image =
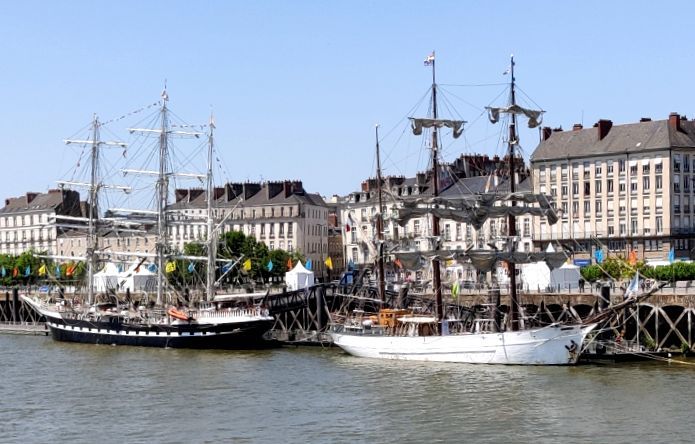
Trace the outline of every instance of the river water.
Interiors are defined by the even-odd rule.
[[[504,443],[508,442],[563,443],[587,442],[618,443],[694,442],[692,402],[695,398],[695,366],[654,362],[608,366],[555,367],[482,366],[370,360],[350,357],[336,349],[290,348],[253,352],[199,351],[58,343],[46,337],[0,335],[0,443],[60,442],[65,443],[135,443],[154,442],[183,443],[224,442],[255,443],[323,443],[352,442],[395,443]]]

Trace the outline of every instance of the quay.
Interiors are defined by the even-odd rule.
[[[43,336],[49,336],[49,331],[44,322],[0,322],[0,334],[38,335]]]

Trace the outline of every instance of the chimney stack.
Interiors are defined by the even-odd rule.
[[[669,127],[674,130],[677,131],[681,131],[680,118],[679,114],[674,112],[671,112],[669,116]]]
[[[543,127],[542,130],[542,139],[543,141],[547,140],[550,137],[552,133],[552,129],[549,127]]]
[[[648,117],[644,117],[640,118],[640,120],[641,123],[646,122],[650,122],[652,119]]]
[[[578,131],[583,129],[583,125],[580,123],[575,123],[572,130],[574,131]]]
[[[597,123],[596,125],[598,129],[598,140],[603,140],[608,134],[613,124],[611,120],[604,119],[600,119]]]

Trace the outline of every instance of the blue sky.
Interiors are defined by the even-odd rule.
[[[71,169],[79,153],[62,145],[62,140],[86,125],[96,111],[105,121],[157,101],[166,78],[172,109],[188,123],[205,123],[212,107],[217,121],[217,145],[226,163],[228,180],[302,179],[307,190],[325,195],[349,193],[374,172],[374,123],[381,123],[385,174],[412,174],[426,166],[419,141],[404,132],[404,119],[425,94],[431,82],[431,72],[421,62],[434,49],[437,56],[437,76],[448,100],[445,111],[456,108],[454,116],[471,122],[463,140],[445,145],[444,156],[448,161],[463,153],[502,154],[498,127],[481,118],[484,105],[503,104],[509,54],[515,54],[518,84],[524,93],[546,111],[544,125],[568,129],[578,121],[590,126],[602,117],[624,124],[646,117],[665,119],[672,110],[695,118],[693,79],[695,64],[692,54],[694,5],[688,2],[569,1],[565,2],[359,1],[343,2],[317,1],[132,1],[0,2],[0,36],[3,59],[0,71],[0,144],[3,162],[0,187],[5,197],[49,189]],[[523,131],[521,137],[525,154],[530,154],[538,143],[538,131]],[[127,134],[117,121],[108,128],[114,136],[126,138]]]

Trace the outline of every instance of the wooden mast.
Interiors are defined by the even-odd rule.
[[[441,288],[440,263],[439,258],[435,256],[432,262],[433,282],[433,288],[435,296],[436,312],[437,320],[440,324],[440,334],[444,333],[442,325],[444,314],[442,299]],[[432,170],[433,174],[432,179],[433,197],[437,197],[439,193],[438,169],[438,130],[435,124],[432,129]],[[438,119],[437,100],[437,94],[435,70],[435,58],[433,52],[430,60],[432,68],[432,107],[433,119]],[[436,242],[434,250],[438,252],[439,248],[438,238],[440,235],[439,218],[434,212],[432,215],[432,235]]]
[[[510,324],[512,331],[519,331],[519,313],[515,263],[509,260],[508,268],[510,279]],[[514,193],[516,177],[515,172],[515,151],[514,147],[517,143],[516,124],[516,113],[511,113],[511,121],[509,127],[508,154],[510,193]],[[516,222],[515,217],[511,211],[508,217],[508,235],[512,254],[516,250]],[[512,54],[511,59],[510,73],[511,77],[510,98],[511,106],[516,105],[515,96],[515,88],[514,59]],[[512,199],[512,206],[516,206],[516,201]]]
[[[377,259],[378,279],[378,292],[379,298],[383,305],[385,301],[385,283],[384,268],[383,251],[384,239],[382,190],[382,181],[380,159],[379,139],[378,130],[379,126],[378,123],[375,127],[376,149],[377,175],[378,207],[376,223],[377,239],[377,249],[378,255]]]

